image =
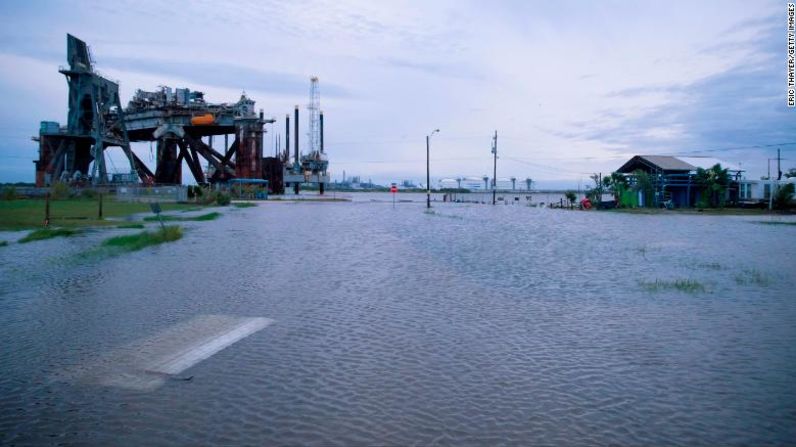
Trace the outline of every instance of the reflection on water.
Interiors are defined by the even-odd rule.
[[[574,212],[514,206],[437,204],[432,215],[424,212],[424,198],[392,207],[390,195],[352,195],[349,203],[270,203],[247,209],[230,209],[218,222],[186,223],[187,235],[179,242],[108,259],[83,254],[116,230],[0,248],[0,443],[45,444],[282,444],[736,444],[788,443],[796,438],[796,303],[793,298],[796,227],[754,224],[750,217],[654,216]],[[72,380],[68,372],[101,362],[110,354],[203,315],[260,316],[275,322],[182,372],[193,380],[169,380],[150,392]],[[700,282],[705,291],[642,287],[642,282],[687,280]]]

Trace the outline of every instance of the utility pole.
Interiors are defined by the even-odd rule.
[[[781,151],[778,147],[777,154],[777,167],[778,175],[777,179],[778,181],[781,180],[782,175],[781,166]]]
[[[497,132],[496,129],[494,135],[492,151],[493,155],[493,179],[492,183],[493,191],[492,197],[493,201],[492,205],[496,205],[496,170],[497,148]]]

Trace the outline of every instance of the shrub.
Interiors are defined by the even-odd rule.
[[[15,187],[11,186],[6,186],[3,190],[2,195],[2,199],[5,200],[13,200],[17,198],[17,195]]]
[[[69,198],[72,192],[70,187],[66,184],[62,182],[55,182],[51,187],[51,198],[55,200],[59,200]]]
[[[774,204],[774,208],[782,210],[789,208],[793,199],[796,188],[793,183],[788,183],[781,186],[776,192],[773,199]]]
[[[231,198],[229,194],[221,192],[217,192],[215,200],[216,200],[216,204],[220,206],[226,206],[230,204],[231,202]]]

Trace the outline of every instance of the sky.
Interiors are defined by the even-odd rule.
[[[100,73],[119,82],[124,105],[138,89],[155,90],[160,84],[203,91],[208,102],[236,102],[243,90],[277,123],[266,127],[265,153],[273,153],[276,135],[284,133],[284,116],[301,105],[302,144],[306,142],[310,76],[318,76],[332,178],[356,175],[381,183],[404,180],[425,181],[426,136],[439,127],[430,140],[432,183],[441,178],[492,175],[492,135],[498,131],[498,177],[533,178],[540,187],[571,187],[588,184],[590,173],[614,171],[635,154],[705,155],[740,164],[750,179],[766,175],[768,162],[782,149],[783,170],[796,166],[796,109],[786,107],[786,2],[770,0],[718,1],[445,1],[220,1],[164,2],[145,0],[46,2],[33,0],[0,2],[0,182],[33,181],[37,144],[31,140],[43,120],[66,122],[67,85],[57,66],[66,64],[66,32],[88,42]],[[149,144],[136,144],[133,149],[151,166]],[[114,165],[126,170],[120,151],[110,151]]]

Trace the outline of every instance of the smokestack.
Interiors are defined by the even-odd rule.
[[[295,139],[294,143],[295,153],[295,162],[298,166],[299,162],[299,107],[300,106],[296,105],[294,111],[294,128],[295,130],[294,135]]]
[[[320,152],[324,154],[324,116],[322,111],[321,111],[319,116],[320,122]]]
[[[286,136],[285,140],[286,142],[284,154],[283,158],[286,165],[289,160],[290,144],[290,115],[286,113]]]

